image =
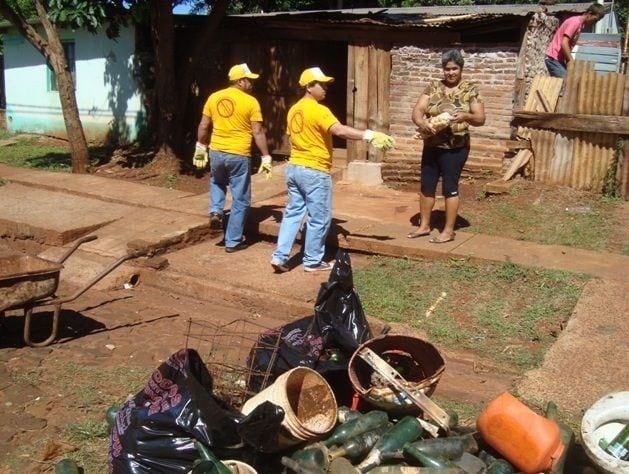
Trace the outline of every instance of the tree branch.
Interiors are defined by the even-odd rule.
[[[24,37],[47,59],[49,59],[50,54],[48,41],[38,34],[36,30],[30,25],[22,15],[18,13],[10,6],[8,4],[6,0],[0,0],[0,12],[9,22],[13,24]]]

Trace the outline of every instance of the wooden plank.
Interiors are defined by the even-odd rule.
[[[563,82],[562,78],[556,78],[548,76],[538,75],[533,78],[525,104],[524,110],[531,111],[544,111],[544,105],[538,96],[537,91],[541,92],[547,100],[546,108],[548,106],[550,112],[554,111],[556,106],[559,95]],[[517,136],[524,139],[530,139],[530,130],[521,126],[517,131]]]
[[[348,43],[347,74],[346,105],[346,124],[353,127],[354,125],[354,117],[355,97],[354,93],[355,85],[355,55],[354,53],[356,46]],[[346,160],[350,161],[356,157],[357,151],[356,147],[358,142],[354,140],[347,140],[346,145],[347,155]]]
[[[513,121],[515,125],[533,128],[537,128],[570,131],[584,131],[604,133],[613,133],[621,135],[629,135],[629,117],[625,116],[577,114],[563,113],[530,112],[524,111],[514,111],[514,117]]]
[[[391,54],[387,45],[380,44],[376,44],[376,57],[378,70],[377,73],[377,102],[378,106],[376,116],[376,128],[380,131],[389,133],[390,126],[389,105],[390,82],[391,66]],[[383,162],[385,153],[381,150],[376,150],[375,159],[376,162]]]
[[[516,180],[504,181],[503,179],[499,179],[486,183],[483,187],[484,191],[489,194],[504,194],[509,193],[512,188],[516,185],[517,181]]]
[[[577,109],[577,105],[578,85],[581,77],[586,71],[594,69],[594,62],[574,60],[568,63],[567,74],[565,81],[565,89],[563,95],[558,102],[556,110],[561,113],[575,113]]]
[[[544,112],[553,112],[553,110],[551,107],[550,103],[544,94],[541,90],[536,90],[535,92],[542,108]]]
[[[531,144],[529,140],[505,140],[504,143],[506,149],[512,150],[529,149],[531,148]]]
[[[509,167],[505,173],[502,178],[503,181],[507,181],[513,177],[517,172],[521,168],[527,164],[533,155],[531,150],[520,150],[517,154],[513,159]]]
[[[369,84],[369,74],[363,73],[369,69],[369,47],[365,45],[356,45],[354,49],[354,81],[355,85],[354,96],[354,127],[360,129],[365,129],[368,125]],[[348,162],[355,160],[364,160],[366,157],[367,147],[365,141],[355,141],[355,156],[348,156]]]
[[[375,129],[380,129],[377,122],[378,102],[378,65],[377,51],[373,44],[366,47],[368,55],[368,66],[367,75],[368,79],[367,106],[367,119],[366,128]],[[375,161],[377,160],[375,147],[367,146],[366,148],[368,161]]]
[[[625,140],[623,144],[623,149],[621,165],[620,170],[620,191],[621,195],[625,200],[629,200],[629,140]]]

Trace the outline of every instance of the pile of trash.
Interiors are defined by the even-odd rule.
[[[112,473],[138,473],[149,472],[241,474],[408,473],[495,474],[552,472],[561,474],[575,435],[569,427],[557,421],[555,404],[549,403],[545,416],[538,414],[507,392],[490,401],[476,420],[476,427],[458,427],[456,413],[443,410],[431,398],[446,364],[434,345],[411,336],[389,334],[387,329],[373,336],[353,284],[350,256],[341,250],[328,282],[321,284],[314,315],[288,324],[278,330],[281,337],[279,345],[255,344],[248,355],[248,380],[237,381],[253,393],[240,407],[229,403],[215,391],[215,379],[195,349],[181,349],[155,370],[145,388],[110,414],[109,468]],[[260,342],[272,335],[260,334]]]

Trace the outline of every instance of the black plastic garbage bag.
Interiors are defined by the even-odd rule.
[[[341,349],[345,355],[351,356],[358,347],[372,337],[370,329],[361,304],[360,299],[353,282],[353,275],[349,253],[345,250],[338,250],[337,258],[327,283],[322,284],[315,304],[315,315],[312,331],[322,336],[326,347],[335,347]]]
[[[360,300],[353,284],[353,276],[349,254],[344,250],[339,250],[336,262],[326,283],[322,283],[315,305],[315,314],[295,321],[260,336],[249,356],[249,366],[253,375],[248,382],[248,389],[256,393],[263,388],[264,377],[257,374],[267,374],[267,386],[283,373],[295,367],[302,366],[311,368],[325,376],[328,381],[339,380],[338,385],[352,386],[346,374],[348,363],[354,351],[364,342],[372,338],[370,327],[364,314]],[[278,348],[276,342],[278,335],[280,339]]]
[[[114,473],[187,473],[200,455],[194,445],[195,439],[217,453],[221,450],[236,451],[243,446],[243,442],[275,445],[284,414],[281,408],[269,403],[263,404],[246,417],[212,394],[212,378],[198,353],[191,349],[181,349],[155,370],[145,388],[132,399],[128,400],[116,414],[110,437],[109,450],[109,472]]]

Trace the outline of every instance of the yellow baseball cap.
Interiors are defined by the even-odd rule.
[[[230,68],[228,75],[229,81],[235,81],[243,78],[254,79],[259,78],[259,74],[252,73],[246,62],[241,64],[235,65]]]
[[[334,81],[334,77],[326,76],[319,67],[313,67],[305,70],[302,73],[299,80],[299,85],[303,87],[312,82],[320,82],[325,83]]]

